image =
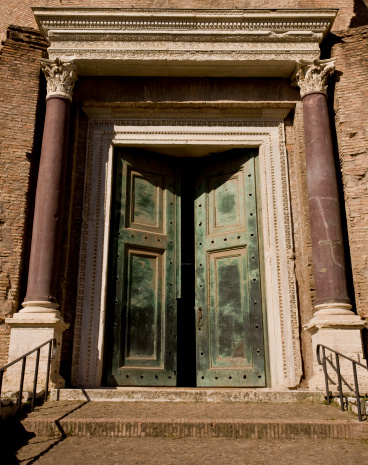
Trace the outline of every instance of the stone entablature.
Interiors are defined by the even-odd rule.
[[[290,77],[298,61],[318,59],[320,54],[319,44],[330,29],[337,13],[336,9],[317,9],[234,10],[153,9],[48,8],[33,8],[34,13],[40,28],[50,41],[49,54],[50,59],[74,60],[78,66],[78,75],[128,75],[211,76]]]

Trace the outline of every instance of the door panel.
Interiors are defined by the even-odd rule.
[[[262,310],[259,269],[255,167],[256,152],[252,150],[237,149],[222,155],[203,158],[201,173],[198,178],[195,205],[196,305],[197,319],[197,386],[265,386],[264,347],[262,321]]]
[[[125,290],[126,294],[124,300],[126,304],[125,323],[125,365],[135,367],[137,363],[141,366],[162,366],[161,347],[162,322],[164,319],[162,313],[162,286],[164,282],[162,258],[162,252],[155,252],[126,247],[126,253],[127,285]]]
[[[110,292],[110,305],[113,315],[113,336],[112,361],[107,378],[109,384],[130,385],[176,385],[176,286],[177,282],[176,271],[178,267],[176,247],[178,230],[176,223],[175,169],[170,159],[150,152],[134,149],[124,150],[116,150],[115,176],[115,201],[113,208],[112,242],[113,246],[112,254]]]

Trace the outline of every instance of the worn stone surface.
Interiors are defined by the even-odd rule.
[[[324,399],[322,391],[300,391],[294,390],[276,391],[272,389],[241,389],[217,388],[218,389],[177,388],[134,387],[110,387],[112,388],[90,389],[52,389],[50,393],[50,401],[84,401],[89,400],[93,401],[138,402],[217,402],[223,403],[244,402],[271,402],[275,403],[306,402],[323,402]]]
[[[49,402],[42,407],[38,408],[22,421],[23,427],[29,432],[33,432],[40,436],[125,437],[173,437],[251,439],[333,438],[337,439],[368,438],[368,425],[361,423],[350,412],[342,412],[335,407],[305,403],[280,404],[250,403],[233,404],[211,403],[174,403],[150,402],[123,403],[95,402]]]
[[[339,440],[281,440],[277,441],[261,440],[236,440],[230,441],[226,439],[183,439],[179,440],[156,438],[137,438],[125,439],[95,438],[91,439],[70,437],[65,439],[35,438],[30,440],[28,444],[20,448],[18,452],[14,450],[6,452],[7,456],[3,465],[10,464],[13,457],[25,464],[53,465],[57,463],[61,465],[99,465],[103,463],[131,465],[146,464],[181,464],[192,465],[196,464],[221,465],[247,464],[262,465],[277,463],[288,465],[293,465],[297,463],[301,465],[334,465],[343,459],[346,465],[354,465],[360,463],[365,463],[368,459],[368,447],[365,441]]]
[[[282,403],[274,402],[234,402],[230,403],[186,402],[165,403],[159,402],[90,402],[69,401],[47,402],[42,406],[36,408],[34,412],[30,413],[24,421],[25,423],[41,419],[54,420],[64,418],[69,420],[96,419],[133,419],[142,420],[153,419],[169,421],[176,419],[209,420],[227,420],[232,419],[252,421],[258,420],[273,421],[282,421],[286,420],[295,421],[327,421],[332,418],[337,421],[356,421],[357,417],[350,413],[341,411],[335,406],[321,403],[301,402]]]

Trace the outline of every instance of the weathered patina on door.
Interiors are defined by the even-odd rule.
[[[118,149],[115,155],[115,195],[112,211],[114,217],[112,221],[112,258],[110,278],[110,308],[113,315],[112,354],[107,380],[109,384],[128,385],[159,385],[176,386],[176,245],[177,241],[176,218],[175,171],[171,159],[135,149],[126,150]]]
[[[265,386],[265,363],[263,333],[258,238],[255,165],[256,151],[236,149],[221,155],[216,155],[203,159],[201,173],[198,178],[195,206],[196,307],[197,327],[197,386]]]
[[[110,364],[107,375],[108,383],[121,385],[172,386],[177,385],[177,300],[182,293],[182,317],[189,318],[195,325],[196,339],[190,337],[188,331],[178,331],[183,339],[180,348],[182,373],[189,359],[194,366],[194,360],[184,355],[189,342],[196,345],[197,359],[196,364],[197,386],[266,386],[258,241],[256,182],[256,150],[238,149],[198,159],[183,161],[136,149],[118,149],[115,155],[115,177],[110,256],[111,260],[109,306],[112,319]],[[186,280],[186,288],[181,289],[180,268],[180,254],[181,244],[195,257],[195,292]],[[188,291],[195,295],[195,323],[189,307]],[[186,207],[180,212],[180,183],[187,198]],[[196,226],[185,229],[184,237],[180,237],[180,222],[192,225]],[[184,183],[196,184],[195,192],[185,187]],[[187,173],[180,181],[180,171]],[[187,385],[181,377],[180,385]]]

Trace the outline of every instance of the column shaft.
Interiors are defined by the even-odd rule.
[[[56,287],[61,235],[61,223],[63,208],[66,166],[66,157],[68,136],[70,105],[70,101],[64,98],[52,97],[47,100],[44,130],[35,202],[35,209],[33,226],[27,290],[25,301],[43,301],[56,302]]]
[[[307,175],[307,182],[311,229],[313,261],[316,290],[316,305],[336,302],[350,304],[347,286],[340,210],[332,141],[326,95],[322,93],[310,93],[303,97],[303,105]]]

